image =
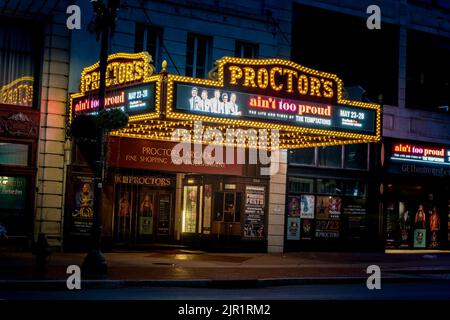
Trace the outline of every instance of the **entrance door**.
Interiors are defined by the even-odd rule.
[[[241,229],[241,220],[242,192],[215,192],[214,197],[214,224],[213,233],[217,235],[218,238],[224,237],[227,239],[231,239],[232,236],[240,237]]]
[[[203,188],[199,185],[191,185],[183,187],[183,195],[182,218],[182,232],[183,236],[186,236],[200,234],[202,229],[201,227],[202,215],[202,201],[199,200],[203,198],[202,194]]]
[[[138,243],[143,244],[158,241],[166,242],[170,240],[172,234],[173,202],[173,194],[168,190],[157,190],[151,187],[137,186],[134,186],[121,190],[119,186],[116,191],[117,196],[115,214],[114,229],[115,241],[119,243]]]

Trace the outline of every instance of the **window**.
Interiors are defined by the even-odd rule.
[[[319,147],[318,150],[318,165],[320,166],[337,168],[341,168],[342,166],[342,147],[340,146],[332,146],[328,147]]]
[[[338,194],[342,194],[342,188],[341,181],[339,181],[332,179],[317,179],[317,183],[318,193],[321,194],[329,194],[333,195]]]
[[[345,153],[344,157],[345,167],[351,169],[359,169],[368,170],[368,144],[354,144],[352,145],[347,145],[344,147]]]
[[[242,193],[236,192],[216,192],[214,199],[214,220],[224,222],[240,222],[241,212],[241,203]]]
[[[296,193],[313,193],[314,189],[313,187],[314,185],[314,181],[313,179],[309,179],[296,177],[289,177],[288,184],[288,188],[289,192]]]
[[[246,58],[253,58],[253,59],[258,57],[258,45],[256,44],[245,42],[240,41],[236,41],[235,46],[235,57]]]
[[[186,75],[188,76],[200,78],[206,78],[208,70],[211,68],[211,61],[212,41],[211,37],[200,35],[193,34],[189,33],[187,39],[186,69]]]
[[[359,181],[346,181],[344,184],[344,194],[348,196],[355,196],[353,197],[363,196],[367,195],[367,183]]]
[[[448,57],[450,56],[450,41],[446,38],[435,36],[422,32],[412,30],[408,30],[407,43],[407,75],[406,92],[406,106],[409,108],[426,109],[432,111],[449,111],[449,97],[450,88],[449,84],[450,80],[450,61]]]
[[[28,158],[29,146],[26,144],[1,143],[0,143],[0,164],[5,165],[13,165],[28,166]]]
[[[303,148],[305,149],[290,150],[289,153],[289,162],[292,164],[311,165],[315,165],[316,161],[315,160],[315,148]]]
[[[398,63],[399,27],[382,21],[382,28],[378,30],[369,30],[366,25],[366,17],[358,17],[335,12],[310,6],[294,4],[292,28],[292,59],[308,67],[334,73],[344,80],[345,85],[349,87],[360,86],[366,91],[364,98],[378,103],[380,94],[382,94],[384,104],[398,105]],[[336,49],[330,54],[330,48]],[[314,32],[310,29],[314,26]]]
[[[160,66],[161,62],[162,51],[161,53],[163,34],[163,28],[156,26],[149,26],[141,24],[136,24],[135,37],[135,46],[134,51],[137,52],[147,51],[152,57],[155,66]]]
[[[4,104],[25,107],[33,107],[37,91],[34,80],[37,75],[37,71],[40,65],[40,55],[37,46],[37,41],[42,38],[39,27],[29,25],[26,23],[15,23],[6,19],[2,19],[0,23],[0,104]]]

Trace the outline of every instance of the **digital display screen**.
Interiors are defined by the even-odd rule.
[[[444,165],[450,165],[450,149],[446,146],[427,146],[411,143],[393,143],[392,147],[390,160],[399,161],[413,162],[433,164]]]
[[[149,112],[154,110],[155,106],[155,83],[148,83],[121,89],[107,91],[105,98],[105,109],[114,108],[119,108],[131,115]],[[89,96],[90,95],[73,99],[72,104],[73,111],[75,115],[82,114],[94,114],[98,111],[99,105],[99,100],[97,95]]]
[[[336,105],[288,99],[257,94],[239,92],[216,88],[180,84],[176,84],[175,110],[209,116],[268,121],[285,124],[328,130],[341,130],[365,134],[373,134],[375,129],[376,110],[366,109],[343,105]]]

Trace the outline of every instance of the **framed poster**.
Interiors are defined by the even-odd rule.
[[[244,231],[243,229],[244,238],[251,239],[264,239],[264,227],[265,191],[265,187],[261,186],[246,186],[245,206],[244,219]]]
[[[339,197],[330,197],[329,200],[329,218],[332,219],[339,219],[341,213],[342,203],[342,199]]]
[[[144,190],[140,192],[139,215],[139,234],[144,235],[151,235],[153,232],[153,220],[155,212],[154,211],[154,194]]]
[[[169,235],[170,227],[171,201],[171,196],[168,194],[160,194],[159,197],[158,207],[157,228],[157,234],[160,235]]]
[[[414,232],[414,248],[425,248],[426,246],[426,229],[415,229]]]
[[[80,176],[76,176],[74,180],[74,201],[72,206],[70,223],[69,226],[70,233],[74,235],[90,235],[93,222],[94,211],[93,207],[94,203],[94,179],[91,177]]]
[[[288,217],[287,220],[287,240],[300,240],[300,228],[301,230],[300,223],[300,218],[296,217]]]
[[[301,238],[305,240],[310,240],[313,238],[314,234],[314,220],[312,219],[301,219]]]
[[[314,218],[315,198],[313,195],[301,195],[301,205],[300,216],[301,218],[312,219]]]
[[[316,213],[315,215],[316,219],[328,219],[329,217],[329,198],[331,197],[325,196],[319,196],[317,197],[316,206]]]
[[[291,217],[299,217],[300,215],[300,197],[296,196],[288,196],[288,216]]]

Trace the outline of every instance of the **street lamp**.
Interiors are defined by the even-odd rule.
[[[96,136],[96,155],[95,166],[94,189],[94,202],[93,206],[94,212],[92,231],[92,246],[83,263],[82,268],[83,274],[90,276],[107,276],[107,264],[101,249],[102,226],[101,225],[101,206],[102,190],[104,178],[104,166],[105,158],[104,154],[105,142],[105,128],[98,126]],[[105,83],[108,54],[108,50],[109,36],[114,33],[116,16],[120,4],[120,0],[109,0],[107,5],[101,0],[91,0],[95,15],[94,29],[97,35],[97,41],[100,37],[100,53],[99,68],[100,74],[99,97],[99,107],[98,112],[104,110],[105,93],[106,89]]]

